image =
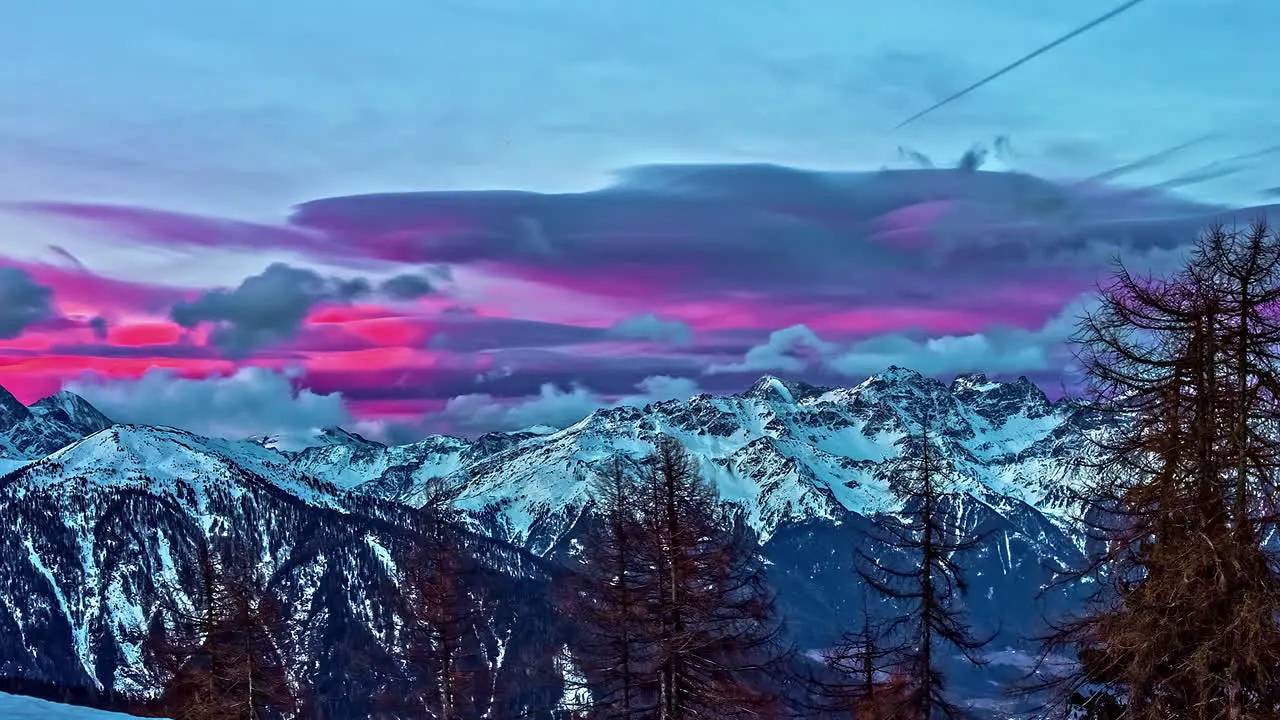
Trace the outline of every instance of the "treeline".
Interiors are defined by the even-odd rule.
[[[690,455],[671,437],[662,437],[639,475],[631,474],[617,458],[600,486],[598,510],[564,604],[581,635],[566,674],[578,680],[567,689],[573,717],[665,718],[782,716],[782,699],[770,691],[782,668],[781,629],[754,537],[741,518],[732,514],[698,472]]]
[[[1280,717],[1280,569],[1276,554],[1280,465],[1280,236],[1260,221],[1243,231],[1214,227],[1202,235],[1180,270],[1165,277],[1136,276],[1118,262],[1113,278],[1101,287],[1099,306],[1080,319],[1074,342],[1086,385],[1078,410],[1115,416],[1088,439],[1097,445],[1086,462],[1093,480],[1075,496],[1092,549],[1089,565],[1059,579],[1096,587],[1081,613],[1051,621],[1042,640],[1045,653],[1016,693],[1043,700],[1042,716],[1105,720],[1273,720]],[[993,638],[974,636],[963,614],[964,554],[982,540],[964,533],[946,506],[955,476],[932,442],[927,416],[906,440],[894,487],[903,502],[902,513],[880,518],[865,546],[856,549],[856,570],[873,597],[889,600],[897,616],[833,620],[851,626],[841,646],[825,653],[818,673],[777,645],[776,621],[751,542],[732,528],[676,443],[664,439],[637,483],[615,465],[603,492],[602,522],[588,542],[573,610],[588,639],[578,656],[583,682],[578,717],[675,720],[733,715],[760,717],[819,715],[874,719],[930,720],[971,716],[961,699],[948,691],[943,658],[984,665],[981,649]]]

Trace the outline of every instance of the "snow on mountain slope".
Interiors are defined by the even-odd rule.
[[[781,524],[815,518],[835,519],[847,512],[870,514],[894,510],[897,502],[889,487],[901,440],[928,416],[937,443],[956,470],[957,489],[982,499],[996,511],[1002,505],[1026,503],[1065,523],[1071,508],[1060,502],[1063,489],[1081,482],[1081,469],[1072,459],[1089,450],[1087,435],[1094,425],[1064,404],[1055,404],[1025,378],[1011,383],[992,382],[978,374],[960,376],[949,386],[906,369],[894,367],[852,388],[827,389],[765,376],[743,394],[721,397],[698,395],[687,401],[665,401],[641,408],[621,407],[598,411],[558,433],[492,433],[471,444],[455,438],[433,437],[411,446],[390,448],[363,440],[309,449],[295,456],[294,467],[342,487],[418,505],[439,480],[465,488],[459,502],[489,533],[545,553],[574,522],[590,499],[592,478],[601,462],[617,454],[637,461],[650,450],[659,432],[680,438],[725,499],[742,505],[751,524],[767,539]]]
[[[33,404],[28,408],[34,416],[52,422],[56,422],[83,434],[88,435],[110,426],[113,422],[86,400],[77,394],[67,391],[60,391]]]
[[[439,437],[408,445],[388,447],[336,428],[327,428],[320,437],[324,444],[306,448],[294,454],[292,464],[298,471],[319,477],[341,489],[350,489],[369,480],[383,476],[394,468],[410,467],[445,474],[458,469],[456,460],[470,445],[458,438]]]
[[[350,668],[371,659],[358,653],[370,649],[383,659],[400,618],[394,589],[404,571],[406,535],[423,522],[402,506],[344,494],[331,485],[301,473],[289,464],[290,456],[252,442],[209,439],[172,428],[118,425],[107,428],[2,477],[0,486],[0,632],[0,668],[21,677],[55,684],[132,691],[154,689],[155,667],[149,667],[141,648],[165,613],[164,598],[184,606],[196,602],[199,553],[211,537],[229,535],[302,622],[280,639],[294,673],[321,687],[336,716],[364,717],[373,678],[392,671],[382,664],[368,675],[348,677]],[[464,579],[468,592],[498,611],[476,620],[475,634],[493,683],[518,695],[520,677],[551,667],[553,648],[539,649],[551,612],[543,570],[524,554],[483,538],[470,538],[478,571]],[[504,638],[518,642],[523,654],[506,656],[495,650]]]
[[[57,703],[30,697],[0,693],[0,718],[7,720],[128,720],[134,716]]]
[[[0,394],[0,412],[18,427],[57,422],[64,438],[99,426],[98,431],[27,466],[21,473],[33,482],[61,482],[79,476],[128,488],[157,483],[200,489],[202,482],[231,487],[247,478],[260,478],[312,505],[338,508],[345,490],[420,505],[438,481],[463,487],[459,503],[487,533],[541,553],[550,550],[590,502],[591,482],[601,462],[618,454],[638,462],[663,432],[682,440],[725,499],[742,505],[752,526],[767,540],[780,524],[816,518],[837,519],[847,512],[871,514],[893,510],[896,502],[889,486],[901,440],[928,416],[938,445],[955,468],[958,488],[996,508],[1014,502],[1027,504],[1064,523],[1074,508],[1063,502],[1064,489],[1080,482],[1080,467],[1071,460],[1088,450],[1087,435],[1097,423],[1051,401],[1028,380],[1000,384],[977,374],[962,375],[949,385],[894,366],[852,388],[822,388],[766,376],[740,395],[665,401],[647,406],[604,409],[559,432],[531,431],[487,434],[473,441],[437,435],[409,445],[389,447],[338,429],[327,429],[318,445],[296,452],[281,451],[256,442],[202,438],[173,428],[120,425],[100,429],[110,422],[79,397],[63,392],[26,408]]]
[[[313,505],[334,508],[341,507],[337,488],[299,473],[288,465],[287,458],[279,453],[247,441],[230,441],[205,438],[174,428],[120,424],[109,427],[61,449],[10,474],[0,486],[15,485],[11,492],[19,497],[25,489],[40,489],[78,479],[91,479],[95,486],[168,492],[181,497],[187,495],[200,501],[214,491],[228,493],[234,497],[249,483],[268,483]]]
[[[23,460],[37,459],[111,425],[111,421],[78,395],[64,391],[43,399],[29,407],[24,406],[5,389],[0,387],[0,458]]]
[[[849,388],[822,388],[766,376],[742,394],[601,410],[556,433],[542,429],[485,435],[473,440],[436,435],[410,445],[389,447],[337,429],[325,431],[318,446],[290,453],[257,442],[203,438],[175,428],[113,425],[76,396],[60,394],[27,408],[0,398],[0,476],[0,639],[0,664],[37,679],[130,688],[117,669],[134,666],[159,596],[192,572],[195,538],[232,528],[250,532],[264,565],[298,608],[323,603],[308,636],[288,640],[297,662],[308,666],[318,656],[326,677],[341,679],[349,648],[375,641],[386,631],[373,602],[393,581],[386,551],[396,543],[385,518],[425,502],[441,483],[462,488],[458,503],[479,533],[553,559],[568,546],[590,505],[593,479],[603,462],[616,455],[638,463],[661,432],[681,439],[724,498],[742,506],[746,519],[761,533],[792,632],[809,647],[822,647],[835,627],[831,618],[850,617],[859,594],[847,561],[876,514],[900,510],[890,487],[904,452],[903,438],[929,416],[935,442],[954,471],[958,490],[947,506],[964,529],[990,531],[990,539],[969,558],[974,612],[1017,631],[1045,609],[1029,600],[1051,572],[1077,552],[1064,490],[1080,483],[1088,435],[1108,429],[1105,421],[1050,401],[1030,382],[997,383],[978,375],[963,375],[948,385],[896,367]],[[499,562],[483,590],[507,602],[534,596],[507,583],[517,576]],[[508,632],[527,632],[534,639],[547,610],[522,610],[493,632],[495,643]],[[32,427],[60,427],[49,452],[32,455]],[[355,686],[336,695],[363,696]]]
[[[333,511],[343,506],[337,489],[291,471],[279,454],[249,443],[205,439],[177,429],[120,424],[102,430],[0,477],[0,510],[5,531],[0,540],[0,620],[0,656],[17,655],[18,665],[53,677],[85,677],[97,685],[109,682],[114,664],[137,665],[155,593],[185,586],[176,568],[191,561],[192,536],[230,527],[246,529],[262,538],[264,563],[292,552],[297,542],[291,535],[291,505]],[[37,646],[6,647],[6,624],[19,628],[18,637],[66,638],[65,658],[32,657],[27,653],[50,652]]]
[[[34,461],[27,459],[0,458],[0,477],[13,472]]]

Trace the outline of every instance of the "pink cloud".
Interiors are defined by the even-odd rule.
[[[107,342],[112,345],[119,346],[146,346],[175,344],[179,342],[185,331],[175,323],[169,322],[145,322],[139,323],[122,324],[108,329]]]
[[[392,399],[358,400],[349,401],[348,406],[354,416],[363,420],[385,420],[407,422],[421,420],[425,415],[444,409],[447,399],[419,398],[410,399]]]
[[[190,301],[198,296],[199,290],[125,280],[98,275],[80,268],[64,268],[42,263],[30,263],[0,257],[0,264],[23,269],[37,282],[54,290],[54,301],[63,313],[99,314],[115,312],[155,315],[167,315],[169,308],[179,302]]]
[[[111,378],[138,378],[151,368],[170,368],[184,377],[202,377],[216,373],[229,373],[234,371],[235,365],[225,360],[158,357],[102,357],[81,355],[47,354],[36,356],[11,354],[0,348],[0,384],[26,404],[58,391],[64,383],[88,372]],[[260,366],[269,363],[253,363]]]

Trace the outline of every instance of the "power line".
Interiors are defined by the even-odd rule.
[[[893,130],[897,130],[935,110],[958,99],[1069,40],[1113,18],[1144,0],[1130,0],[1122,5],[1028,54],[982,79],[899,123]]]

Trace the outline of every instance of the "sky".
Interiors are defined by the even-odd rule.
[[[114,418],[226,435],[293,434],[335,423],[386,440],[571,423],[600,406],[742,390],[764,373],[831,385],[852,384],[892,364],[946,379],[969,370],[1061,388],[1071,353],[1064,342],[1114,255],[1139,269],[1168,270],[1209,221],[1248,222],[1280,201],[1280,77],[1271,52],[1280,6],[1269,0],[1148,0],[899,130],[900,121],[1119,5],[1115,0],[942,0],[604,1],[568,0],[186,0],[47,1],[0,5],[0,385],[27,403],[64,388],[82,393]]]

